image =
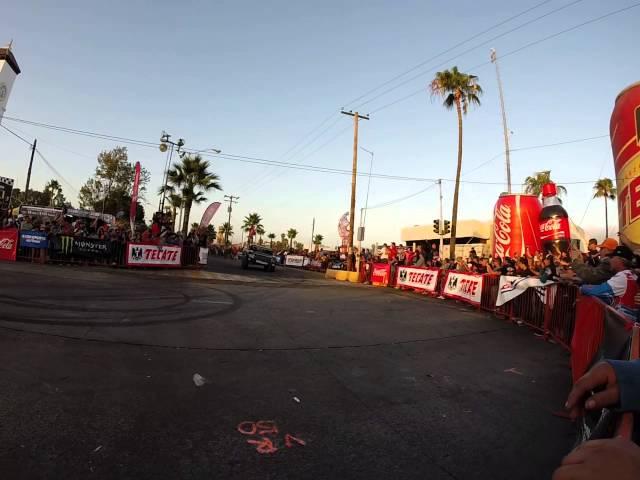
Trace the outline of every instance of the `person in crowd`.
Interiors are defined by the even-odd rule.
[[[28,231],[29,230],[33,230],[34,226],[33,228],[32,220],[30,216],[25,216],[20,223],[20,230]],[[18,217],[20,220],[20,215]]]
[[[580,288],[581,294],[589,296],[595,296],[612,306],[621,313],[634,320],[637,316],[638,312],[638,308],[635,302],[634,298],[638,291],[638,278],[635,273],[631,270],[631,261],[633,257],[633,253],[628,247],[621,245],[612,252],[610,260],[610,265],[614,275],[606,281],[597,285],[582,285]]]
[[[516,275],[522,277],[527,277],[534,276],[534,272],[530,269],[527,257],[520,257],[516,263]]]
[[[396,259],[398,250],[395,242],[391,242],[391,246],[389,247],[388,254],[388,258],[389,262],[393,262]]]
[[[381,248],[380,247],[379,259],[381,263],[387,263],[389,259],[389,248],[385,242]]]
[[[406,254],[405,261],[405,265],[409,266],[413,265],[413,261],[415,256],[415,253],[411,247],[407,246],[405,253]]]
[[[598,244],[597,239],[592,238],[588,241],[587,250],[587,254],[583,259],[586,264],[594,268],[598,266],[600,262],[600,253],[598,249]]]
[[[607,407],[615,407],[618,412],[640,412],[640,360],[627,361],[607,360],[597,364],[574,384],[569,394],[565,405],[572,419],[576,419],[585,411],[595,411]],[[553,474],[553,480],[600,480],[605,479],[628,480],[640,478],[640,448],[634,442],[621,438],[614,438],[589,441],[579,446],[563,459],[561,464]]]
[[[531,261],[534,263],[530,264],[530,268],[534,276],[539,276],[542,270],[542,262],[535,257],[533,257]]]
[[[456,267],[455,265],[455,270],[458,272],[470,272],[467,262],[466,263],[462,257],[457,257],[455,261]]]
[[[419,267],[423,267],[426,266],[426,261],[423,250],[421,245],[417,245],[416,250],[413,257],[413,266]]]
[[[472,247],[469,253],[469,258],[472,259],[478,258],[477,257],[477,253],[475,249],[475,247]]]
[[[490,267],[488,259],[486,257],[482,257],[481,259],[480,257],[479,263],[476,267],[476,273],[481,274],[485,274],[490,273],[489,271]]]
[[[550,254],[545,257],[543,262],[542,269],[539,276],[541,282],[545,283],[548,281],[556,281],[560,278],[558,275],[554,257],[554,256]]]
[[[84,220],[83,222],[80,218],[73,223],[75,223],[73,231],[73,236],[76,237],[86,237],[88,233],[85,227]]]
[[[397,264],[402,266],[406,265],[406,261],[407,257],[405,248],[401,243],[398,247],[397,257],[396,258]]]
[[[607,238],[602,244],[598,245],[600,259],[597,266],[594,267],[583,261],[582,255],[579,251],[572,249],[572,256],[573,260],[570,265],[572,269],[563,273],[562,278],[576,278],[584,283],[591,284],[601,284],[611,278],[615,274],[612,270],[609,257],[614,250],[618,247],[618,241],[612,238]]]
[[[431,260],[433,264],[433,266],[437,266],[441,261],[439,254],[439,249],[437,244],[432,242],[430,250],[431,254]]]

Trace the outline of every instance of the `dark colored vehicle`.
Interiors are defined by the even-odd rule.
[[[243,269],[248,269],[250,265],[258,265],[263,267],[265,271],[275,271],[277,260],[273,253],[273,251],[269,248],[257,245],[250,245],[240,254],[241,265]]]

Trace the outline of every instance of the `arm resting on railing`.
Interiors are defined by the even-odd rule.
[[[613,367],[619,388],[620,393],[619,404],[619,410],[624,411],[640,411],[640,360],[627,361],[621,360],[606,360]]]

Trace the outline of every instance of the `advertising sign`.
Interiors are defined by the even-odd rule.
[[[16,257],[18,241],[18,230],[13,228],[0,230],[0,260],[11,261],[15,261]]]
[[[48,240],[46,232],[36,231],[30,231],[20,231],[20,247],[41,248],[48,248]]]
[[[538,233],[539,217],[542,207],[537,195],[515,194],[501,194],[494,208],[494,230],[493,255],[501,258],[522,256],[528,247],[532,254],[540,250],[541,246]]]
[[[483,276],[476,274],[469,274],[453,272],[448,272],[444,286],[443,295],[448,298],[452,298],[466,302],[476,306],[480,306],[481,302],[482,287],[483,281]]]
[[[375,286],[386,286],[389,284],[390,276],[390,264],[374,263],[371,266],[371,284]]]
[[[109,242],[104,240],[83,238],[79,239],[74,239],[72,249],[73,255],[94,257],[105,256],[109,254]]]
[[[181,267],[181,256],[182,248],[178,246],[171,246],[167,245],[163,246],[135,243],[127,243],[127,258],[126,262],[127,266],[156,267]]]
[[[305,257],[300,255],[286,255],[285,265],[289,266],[298,267],[302,267],[308,264],[309,260]]]
[[[206,247],[200,247],[199,250],[199,264],[202,265],[207,265],[208,263],[208,257],[209,249]]]
[[[0,176],[0,209],[4,210],[8,209],[12,193],[14,183],[14,179],[3,177]]]
[[[439,268],[431,268],[409,267],[402,266],[398,268],[398,273],[397,286],[401,287],[430,292],[436,292]]]

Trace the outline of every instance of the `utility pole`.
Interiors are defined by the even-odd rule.
[[[502,114],[505,149],[506,170],[507,178],[507,190],[509,194],[512,191],[511,186],[510,155],[509,138],[509,133],[507,125],[506,113],[505,109],[503,91],[497,58],[497,54],[495,49],[491,49],[491,62],[495,64],[498,87]]]
[[[357,112],[347,111],[342,110],[340,113],[354,117],[354,136],[353,151],[352,174],[351,195],[349,224],[350,226],[348,243],[349,251],[347,257],[347,270],[351,271],[353,267],[351,263],[351,254],[353,251],[353,244],[355,213],[356,191],[357,165],[358,141],[358,125],[359,119],[369,120],[369,115],[361,115]]]
[[[313,252],[314,250],[314,241],[315,223],[315,216],[313,219],[312,225],[311,242],[311,246],[310,251]]]
[[[224,198],[229,202],[228,211],[228,223],[229,227],[231,224],[231,220],[232,206],[234,203],[238,203],[237,200],[241,197],[230,195],[225,195]],[[229,233],[228,228],[225,232],[225,247],[228,243]]]
[[[184,139],[180,138],[176,143],[170,140],[171,135],[163,131],[160,140],[159,148],[161,152],[169,151],[164,172],[163,181],[163,190],[159,206],[159,211],[164,213],[164,208],[166,196],[166,192],[168,183],[168,175],[171,164],[174,147],[177,147],[178,154],[185,143]]]
[[[440,239],[439,250],[439,254],[441,261],[441,263],[444,256],[443,233],[444,229],[443,220],[443,207],[442,203],[443,199],[442,192],[442,179],[438,179],[439,191],[439,235]]]
[[[28,204],[28,195],[31,175],[33,162],[36,149],[37,141],[35,138],[32,147],[30,159],[27,176],[26,183],[24,202],[26,204]]]

